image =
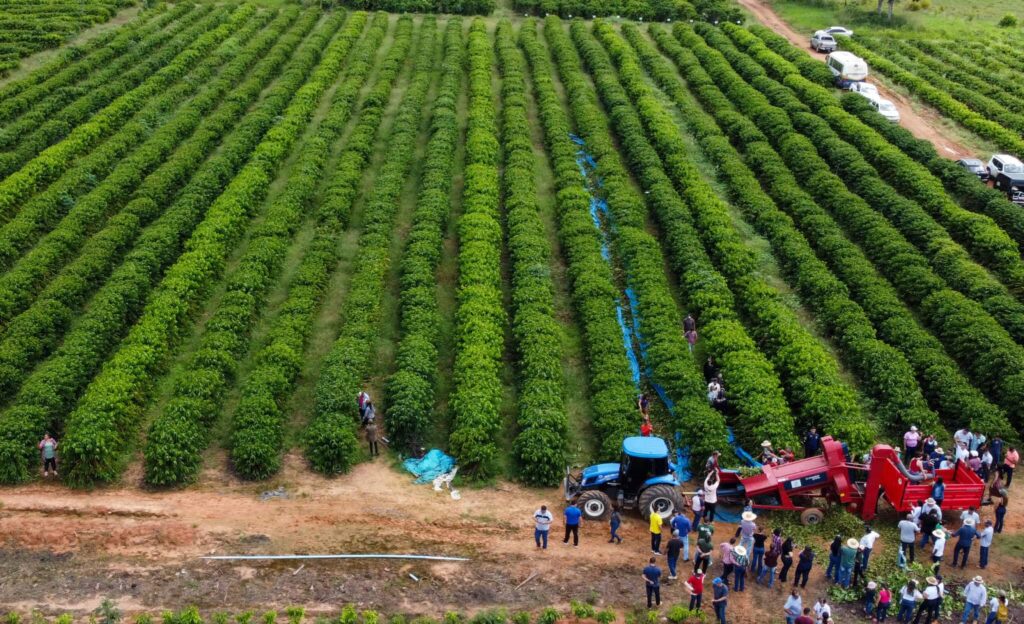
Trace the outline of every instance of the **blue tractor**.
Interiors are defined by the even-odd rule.
[[[637,508],[645,519],[649,519],[651,513],[656,512],[666,518],[674,511],[683,510],[683,500],[678,488],[680,484],[675,473],[675,466],[669,460],[669,450],[664,440],[654,437],[628,437],[623,440],[621,463],[598,464],[587,467],[578,475],[574,475],[567,469],[563,487],[566,500],[577,503],[586,519],[595,521],[606,520],[613,506],[622,509]]]

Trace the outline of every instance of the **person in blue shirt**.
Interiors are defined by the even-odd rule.
[[[1002,439],[998,435],[993,437],[993,438],[989,444],[990,451],[993,457],[993,466],[1001,466],[1001,457],[1003,445]]]
[[[622,539],[617,533],[621,523],[621,518],[617,509],[613,509],[609,520],[610,528],[610,536],[609,543],[617,543],[621,545]]]
[[[644,567],[642,575],[645,581],[647,604],[648,609],[652,608],[652,598],[657,606],[661,605],[660,590],[660,580],[662,572],[656,564],[656,557],[650,557],[648,566]]]
[[[578,548],[579,538],[579,526],[582,513],[580,509],[574,504],[570,504],[565,510],[564,514],[565,520],[565,533],[563,543],[568,546],[570,534],[573,538],[573,546]]]
[[[689,546],[688,533],[692,530],[692,525],[688,517],[683,513],[677,513],[673,518],[670,524],[673,532],[678,531],[679,537],[683,543],[682,555],[684,563],[689,561]]]
[[[968,520],[951,536],[960,538],[955,546],[952,565],[956,568],[961,552],[963,556],[960,568],[965,568],[970,550],[974,539],[977,535],[973,520]]]
[[[945,487],[943,477],[938,477],[932,488],[931,496],[935,501],[937,505],[941,507],[944,499],[944,495]]]
[[[720,578],[715,578],[713,582],[713,607],[719,624],[726,624],[726,612],[729,590],[727,584]]]
[[[995,508],[995,515],[996,521],[994,527],[995,533],[1002,533],[1006,511],[1006,499],[1004,496]]]

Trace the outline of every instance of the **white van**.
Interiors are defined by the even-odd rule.
[[[994,178],[1000,173],[1004,173],[1018,177],[1024,174],[1024,164],[1019,160],[1013,156],[1005,154],[994,154],[987,165],[991,177]]]
[[[871,106],[890,122],[897,123],[901,120],[899,111],[891,101],[880,97],[866,97]]]
[[[829,54],[826,58],[826,63],[835,78],[837,86],[847,90],[853,83],[865,80],[869,75],[867,62],[848,51],[837,51]]]

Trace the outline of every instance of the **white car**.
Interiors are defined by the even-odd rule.
[[[880,97],[877,87],[873,84],[861,81],[852,83],[850,87],[850,91],[858,93],[867,98],[876,98]]]
[[[884,117],[890,122],[897,123],[900,121],[900,113],[892,102],[886,99],[878,97],[873,98],[868,98],[869,103]]]
[[[824,31],[834,36],[843,36],[848,37],[853,36],[854,32],[853,31],[841,26],[832,26]]]
[[[994,154],[987,165],[989,173],[992,178],[996,178],[999,173],[1013,174],[1015,177],[1024,174],[1024,164],[1019,160],[1013,156],[1005,154]]]

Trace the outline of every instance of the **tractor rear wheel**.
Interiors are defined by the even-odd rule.
[[[806,526],[814,526],[819,524],[823,521],[824,517],[822,510],[815,508],[807,508],[801,514],[800,519],[802,524]]]
[[[675,511],[681,511],[684,507],[681,496],[673,486],[665,484],[650,486],[640,494],[638,503],[640,511],[645,520],[649,520],[651,513],[656,512],[666,519]]]
[[[592,521],[602,521],[607,518],[612,508],[612,502],[608,495],[603,492],[595,490],[591,490],[582,493],[577,501],[577,506],[581,509],[584,519]]]

